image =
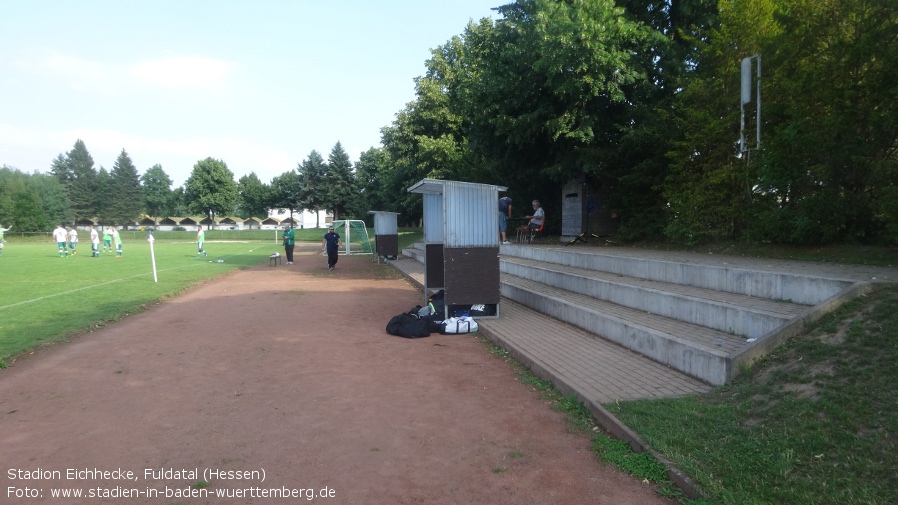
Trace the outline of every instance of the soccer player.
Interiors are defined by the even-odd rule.
[[[115,227],[112,227],[112,231],[113,241],[115,242],[116,252],[116,258],[121,258],[123,253],[122,248],[122,241],[120,235],[118,231]]]
[[[105,225],[103,235],[103,252],[107,252],[107,246],[109,252],[113,252],[111,227]]]
[[[1,223],[0,225],[0,256],[2,256],[4,244],[5,242],[4,237],[4,233],[12,229],[11,228],[3,228]]]
[[[77,254],[77,250],[76,250],[78,242],[78,238],[77,231],[74,227],[68,227],[68,234],[67,232],[69,243],[69,247],[73,256]]]
[[[197,232],[196,241],[198,249],[197,258],[199,258],[201,254],[207,257],[208,255],[204,250],[204,232],[202,226],[200,225]]]
[[[92,253],[92,257],[100,257],[99,244],[99,235],[94,226],[90,224],[89,228],[90,232],[91,245]]]
[[[54,240],[56,241],[58,248],[59,258],[68,257],[68,251],[66,247],[67,235],[66,231],[61,224],[58,224],[56,228],[53,233]]]

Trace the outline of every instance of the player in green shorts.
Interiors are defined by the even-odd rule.
[[[112,227],[113,241],[114,239],[116,250],[116,258],[121,258],[123,253],[122,246],[122,241],[120,235],[118,231],[115,227]]]
[[[112,241],[112,234],[109,226],[105,226],[103,234],[103,253],[107,252],[107,247],[109,252],[113,252]]]
[[[196,241],[198,249],[197,258],[199,258],[201,254],[205,257],[208,257],[208,254],[204,250],[204,232],[202,226],[200,225],[197,232]]]
[[[69,247],[71,251],[72,256],[77,255],[77,246],[79,241],[76,228],[73,226],[68,228],[68,233]]]
[[[53,235],[54,239],[57,244],[58,248],[58,253],[60,258],[64,257],[68,258],[68,251],[66,246],[67,238],[67,233],[60,223],[58,224],[56,229],[53,231]]]

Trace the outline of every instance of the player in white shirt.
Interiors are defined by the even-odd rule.
[[[100,241],[98,232],[95,229],[93,225],[89,227],[90,231],[90,235],[92,252],[92,257],[99,257],[100,255],[99,247]]]
[[[67,235],[66,231],[61,224],[58,224],[56,229],[53,232],[53,237],[57,244],[58,248],[59,258],[68,257],[68,250],[66,249]]]
[[[2,225],[0,225],[0,256],[2,256],[3,250],[3,245],[5,242],[4,237],[4,233],[10,230],[12,228],[5,228],[4,229]]]
[[[68,227],[68,235],[69,247],[73,256],[77,254],[76,250],[78,242],[78,237],[76,229],[73,227]]]

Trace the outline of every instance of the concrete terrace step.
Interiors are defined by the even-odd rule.
[[[652,360],[574,326],[528,308],[504,297],[501,303],[501,318],[478,320],[481,331],[495,343],[510,351],[515,358],[527,364],[542,377],[551,378],[567,391],[575,393],[582,399],[601,404],[619,400],[672,397],[710,391],[709,385],[672,368],[663,366]],[[405,257],[389,263],[404,274],[419,290],[424,286],[424,265],[404,252]]]
[[[816,305],[834,296],[851,286],[855,281],[849,278],[824,276],[819,273],[807,273],[800,271],[765,270],[760,268],[747,268],[733,264],[721,264],[717,261],[700,262],[696,255],[686,256],[677,261],[664,258],[674,257],[676,253],[640,252],[638,256],[627,256],[627,251],[619,252],[612,249],[593,248],[587,251],[562,247],[541,247],[509,245],[500,248],[503,259],[515,257],[644,279],[739,294],[773,300],[790,301],[797,304]]]
[[[724,384],[731,375],[730,357],[746,346],[746,338],[736,335],[646,312],[565,290],[544,285],[538,282],[503,274],[501,288],[504,297],[593,333],[666,365],[712,384]]]
[[[425,255],[424,248],[423,244],[415,243],[401,251],[401,254],[406,257],[423,263],[425,259]]]
[[[725,384],[744,366],[748,365],[803,328],[806,322],[817,318],[840,303],[869,289],[869,280],[881,275],[894,276],[894,270],[856,269],[791,262],[658,251],[637,251],[624,248],[569,248],[557,245],[511,245],[500,245],[500,291],[504,300],[511,300],[595,334],[711,384]],[[416,244],[402,251],[407,258],[424,262],[423,244]],[[505,317],[500,303],[500,319]]]
[[[648,280],[536,260],[504,255],[499,265],[501,272],[632,308],[750,338],[757,338],[773,330],[806,311],[808,306],[672,283]]]

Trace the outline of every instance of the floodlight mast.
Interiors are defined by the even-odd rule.
[[[761,54],[756,55],[744,58],[741,62],[741,92],[740,115],[740,153],[748,153],[751,149],[746,145],[745,132],[745,105],[752,102],[752,71],[751,73],[752,60],[756,60],[756,76],[755,81],[756,107],[756,142],[754,148],[756,150],[760,148],[761,142],[761,92],[760,88],[761,80]]]

